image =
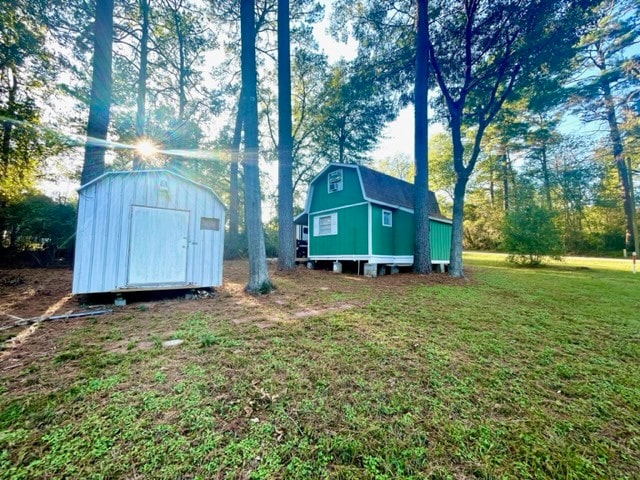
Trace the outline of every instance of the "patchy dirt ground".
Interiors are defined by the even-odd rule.
[[[176,329],[175,318],[199,311],[235,325],[253,325],[259,328],[268,328],[279,322],[293,322],[328,312],[361,307],[384,292],[402,294],[402,288],[412,284],[443,283],[459,282],[443,274],[435,274],[429,277],[410,274],[389,275],[373,279],[351,274],[339,275],[329,271],[309,270],[302,265],[292,272],[276,272],[274,261],[269,264],[271,276],[275,289],[270,295],[252,296],[245,293],[244,288],[248,275],[247,261],[225,261],[223,286],[215,290],[210,296],[188,300],[184,299],[184,292],[161,292],[128,294],[126,307],[113,307],[114,295],[72,296],[70,292],[72,272],[67,269],[12,269],[0,270],[0,359],[11,369],[27,364],[30,359],[55,354],[56,338],[88,321],[90,317],[72,318],[45,322],[29,327],[11,327],[19,319],[83,312],[95,306],[113,309],[113,313],[95,317],[95,321],[116,325],[122,333],[109,349],[115,351],[131,348],[132,344],[139,348],[149,348],[149,336],[163,338]]]

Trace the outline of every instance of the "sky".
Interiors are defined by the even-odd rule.
[[[378,148],[371,152],[371,156],[374,161],[401,155],[411,159],[413,155],[413,106],[408,106],[400,112],[396,120],[385,127],[381,136]],[[330,0],[321,0],[325,7],[324,19],[314,26],[314,34],[322,51],[327,55],[329,62],[333,63],[343,58],[347,60],[353,59],[357,52],[357,43],[354,39],[346,43],[335,41],[328,32],[329,28],[332,6]],[[55,180],[55,172],[61,170],[61,160],[53,158],[48,169],[51,174],[47,180],[41,182],[41,186],[46,193],[54,197],[74,198],[77,185],[73,182]],[[220,61],[219,52],[213,52],[205,61],[205,68],[209,70]],[[272,179],[272,186],[265,186],[267,191],[275,189],[275,182],[278,175],[268,171],[269,175]],[[272,165],[265,165],[265,170],[271,170]],[[77,162],[81,161],[82,155],[78,155]]]
[[[378,146],[370,155],[374,162],[388,158],[401,156],[413,161],[414,133],[414,112],[413,105],[409,105],[400,111],[398,117],[384,128]],[[325,7],[324,19],[314,26],[314,34],[322,51],[326,54],[331,63],[344,59],[349,60],[355,58],[357,51],[357,44],[353,39],[346,43],[339,42],[333,39],[328,31],[331,14],[331,1],[323,0]],[[47,188],[53,196],[61,195],[65,197],[72,197],[77,185],[67,182],[63,185],[56,182]],[[277,164],[264,164],[264,168],[271,178],[269,185],[264,185],[263,190],[267,193],[272,193],[276,190],[277,174]],[[429,136],[444,130],[441,124],[429,124]],[[273,214],[274,208],[265,205],[264,220],[268,220]],[[580,122],[576,118],[568,122],[569,127],[565,130],[575,130]],[[210,67],[212,62],[216,63],[214,58],[205,63]],[[59,170],[59,165],[53,165],[53,169]]]
[[[414,132],[413,119],[413,107],[409,106],[403,109],[395,120],[385,127],[377,149],[373,151],[371,155],[374,160],[378,160],[399,155],[406,155],[412,158],[413,152],[413,136]],[[324,19],[314,26],[314,35],[322,51],[327,55],[329,62],[333,63],[341,59],[350,60],[356,57],[357,49],[357,43],[351,39],[347,44],[334,40],[328,31],[332,9],[330,1],[324,0],[325,12]]]

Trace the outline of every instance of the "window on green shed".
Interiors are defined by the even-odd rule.
[[[386,227],[392,227],[392,211],[386,210],[382,210],[382,225]]]
[[[343,190],[343,169],[338,169],[328,173],[328,193],[331,193]]]
[[[314,236],[318,236],[337,235],[337,213],[333,213],[328,215],[322,215],[314,217]]]

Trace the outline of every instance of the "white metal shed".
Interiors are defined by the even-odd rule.
[[[222,269],[225,211],[223,204],[213,190],[172,172],[164,170],[142,170],[142,171],[108,172],[81,187],[79,191],[78,214],[72,294],[206,287],[222,285]]]

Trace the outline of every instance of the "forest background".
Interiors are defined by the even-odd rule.
[[[465,249],[503,250],[509,228],[542,222],[549,238],[557,238],[557,254],[619,255],[636,247],[631,219],[637,216],[637,203],[633,195],[640,181],[640,63],[638,56],[640,1],[584,2],[588,14],[576,41],[563,52],[548,52],[564,60],[562,65],[509,92],[499,113],[484,132],[477,162],[467,184],[463,238]],[[243,170],[238,168],[240,138],[237,127],[241,94],[240,3],[221,0],[115,0],[113,7],[112,103],[106,146],[106,169],[169,168],[214,188],[235,215],[237,235],[226,242],[228,258],[248,254],[243,225],[243,202],[232,199],[235,185],[242,200]],[[0,4],[0,223],[2,258],[50,263],[72,247],[75,221],[75,189],[80,184],[93,70],[95,2],[87,0],[16,0]],[[411,182],[414,177],[411,137],[388,137],[398,132],[412,135],[413,85],[417,6],[411,1],[366,2],[290,0],[291,117],[294,214],[302,209],[308,181],[329,162],[361,163]],[[255,45],[258,73],[259,154],[266,256],[278,256],[277,182],[278,136],[277,1],[255,1]],[[450,125],[442,107],[446,101],[434,78],[430,82],[429,188],[436,191],[443,212],[450,215],[456,183]],[[462,144],[472,147],[478,128],[473,123],[462,125]],[[136,147],[145,139],[154,149],[143,156]],[[435,25],[431,33],[446,39],[446,25]],[[537,2],[551,9],[564,2]],[[467,7],[484,2],[456,2]]]

